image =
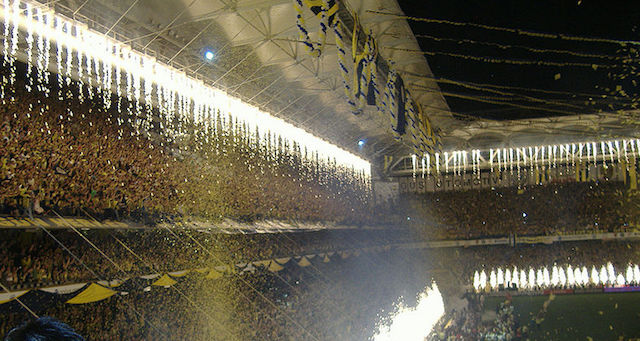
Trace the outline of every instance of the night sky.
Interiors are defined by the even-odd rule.
[[[497,90],[504,93],[484,91],[447,83],[439,84],[452,111],[463,114],[457,118],[464,119],[479,117],[499,120],[579,114],[632,109],[638,95],[637,87],[632,81],[639,77],[632,75],[632,68],[639,65],[637,50],[640,46],[603,43],[569,41],[560,39],[531,37],[524,35],[479,28],[409,21],[422,50],[499,59],[608,65],[614,68],[601,68],[570,66],[519,65],[499,64],[440,55],[426,57],[435,77],[451,81],[481,83],[481,88]],[[410,16],[521,29],[531,31],[589,37],[640,41],[640,1],[580,1],[541,0],[531,1],[407,0],[399,0],[402,10]],[[614,58],[582,57],[564,53],[540,53],[519,47],[499,47],[491,44],[523,46],[532,49],[550,49],[609,56]],[[533,109],[519,108],[503,104],[498,105],[454,97],[453,94],[486,101],[494,101],[537,108]],[[622,58],[628,56],[634,57],[624,66]],[[534,89],[558,92],[563,93],[545,93]],[[420,35],[446,39],[440,41]],[[473,40],[481,43],[465,42],[461,40]],[[491,85],[505,86],[509,88],[496,88]],[[543,108],[554,112],[538,110]]]

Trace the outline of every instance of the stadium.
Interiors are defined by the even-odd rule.
[[[640,150],[639,90],[640,5],[587,1],[496,2],[383,0],[3,0],[0,9],[2,64],[0,68],[0,336],[10,340],[640,340],[640,196],[637,173]]]

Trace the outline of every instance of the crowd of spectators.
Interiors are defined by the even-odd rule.
[[[584,241],[582,242],[565,242],[549,245],[485,246],[480,247],[433,249],[429,253],[435,269],[445,269],[451,273],[451,277],[458,279],[458,284],[467,291],[464,295],[470,304],[461,311],[449,311],[436,327],[428,340],[507,340],[526,339],[527,332],[542,322],[546,313],[546,308],[554,296],[550,296],[541,309],[531,320],[520,321],[514,320],[513,307],[508,303],[510,295],[541,295],[547,288],[564,289],[580,289],[593,290],[602,287],[602,284],[588,284],[562,285],[526,288],[508,288],[500,289],[501,294],[506,295],[507,301],[498,307],[496,320],[484,323],[480,316],[487,312],[483,305],[484,291],[477,293],[472,288],[474,271],[488,271],[499,267],[503,269],[525,269],[547,267],[585,266],[590,272],[593,265],[598,269],[610,262],[618,273],[624,273],[630,263],[636,264],[640,263],[640,241]]]
[[[531,234],[567,233],[582,231],[624,230],[633,225],[636,199],[621,182],[554,183],[520,188],[501,188],[417,194],[399,198],[395,203],[374,203],[369,181],[361,175],[327,162],[311,162],[299,145],[286,145],[279,139],[270,137],[268,143],[256,143],[262,137],[249,134],[246,126],[219,113],[211,119],[212,129],[187,121],[179,123],[180,134],[168,134],[159,127],[167,125],[176,126],[175,122],[143,122],[147,115],[136,116],[136,110],[118,112],[115,107],[105,111],[102,100],[95,99],[79,102],[68,89],[66,100],[36,92],[27,92],[17,79],[13,96],[6,96],[0,109],[0,134],[3,144],[0,155],[0,211],[14,215],[43,214],[83,215],[87,212],[99,218],[132,219],[152,223],[186,217],[195,217],[213,221],[228,219],[239,221],[275,220],[316,221],[363,225],[411,225],[422,228],[429,238],[442,239]]]
[[[514,315],[514,307],[508,299],[507,301],[500,303],[497,310],[497,317],[493,326],[487,330],[481,332],[480,334],[483,340],[492,341],[509,341],[514,339],[516,335],[516,321]]]
[[[182,122],[180,136],[165,136],[157,123],[145,133],[134,111],[120,113],[115,109],[105,110],[100,100],[79,102],[71,97],[64,101],[36,92],[28,92],[17,82],[14,97],[6,98],[1,109],[0,134],[4,147],[0,151],[0,207],[6,214],[59,214],[83,215],[85,210],[99,217],[145,219],[152,223],[164,219],[193,216],[215,221],[227,218],[240,221],[251,221],[263,219],[317,221],[362,224],[412,225],[422,227],[431,238],[470,238],[514,234],[543,234],[626,229],[631,221],[626,184],[619,182],[559,183],[521,188],[502,188],[417,194],[391,205],[384,203],[375,208],[368,179],[329,163],[309,162],[299,145],[287,146],[277,137],[265,145],[254,142],[260,137],[250,135],[242,124],[221,115],[212,118],[214,129],[207,129],[194,123]]]
[[[124,335],[136,339],[157,339],[163,337],[158,329],[171,330],[172,339],[189,338],[230,339],[224,330],[229,330],[239,339],[314,339],[305,329],[318,339],[368,339],[381,323],[387,323],[401,296],[411,306],[415,297],[433,280],[439,283],[443,293],[451,291],[451,287],[471,287],[473,272],[483,266],[488,269],[494,266],[516,266],[524,268],[555,264],[602,265],[605,261],[621,267],[629,262],[640,263],[638,242],[590,241],[539,245],[496,246],[367,252],[344,259],[336,253],[327,264],[317,256],[310,267],[290,265],[275,274],[260,266],[252,273],[224,276],[216,280],[204,279],[205,273],[191,272],[184,278],[178,278],[177,288],[199,307],[194,306],[175,289],[154,287],[148,292],[141,289],[145,285],[134,281],[131,288],[119,287],[129,295],[117,295],[100,302],[76,306],[53,300],[40,306],[40,314],[52,315],[69,323],[93,339],[109,339],[116,335]],[[108,278],[130,277],[135,274],[171,271],[183,268],[195,268],[245,260],[267,250],[274,256],[292,255],[295,251],[336,250],[340,245],[363,246],[382,245],[393,238],[393,231],[325,231],[284,234],[229,235],[190,231],[85,231],[81,233],[120,267],[130,271],[126,277],[116,266],[94,250],[76,232],[51,230],[54,236],[77,255],[85,265]],[[56,280],[97,280],[67,253],[45,233],[5,231],[14,243],[7,244],[3,257],[19,268],[40,269]],[[467,309],[451,315],[456,322],[436,335],[466,340],[477,332],[495,333],[512,322],[506,316],[503,323],[480,323],[481,307],[471,303]],[[1,332],[29,316],[14,301],[12,310],[2,306],[3,322]],[[81,317],[100,315],[90,323]],[[142,259],[135,257],[125,249],[125,245]],[[7,272],[1,281],[8,283]],[[59,264],[66,264],[61,274]]]
[[[330,163],[309,161],[302,149],[273,137],[266,145],[255,142],[262,137],[248,134],[246,127],[218,113],[211,118],[213,130],[191,122],[160,122],[156,116],[103,108],[101,100],[76,101],[70,89],[59,93],[69,94],[65,100],[35,92],[26,92],[18,79],[12,96],[6,96],[0,109],[0,213],[18,216],[70,215],[140,221],[157,228],[134,230],[4,230],[0,231],[0,282],[12,289],[120,278],[291,256],[436,239],[466,239],[498,236],[610,231],[632,229],[637,198],[620,182],[559,183],[535,186],[417,194],[375,207],[368,178]],[[368,339],[402,299],[410,304],[434,277],[430,269],[441,269],[453,275],[454,282],[441,285],[443,292],[454,286],[471,286],[474,271],[509,266],[524,268],[555,265],[598,265],[610,262],[617,268],[640,263],[639,243],[607,241],[553,244],[437,249],[418,254],[396,250],[343,259],[335,255],[329,264],[317,260],[309,267],[288,266],[276,273],[260,268],[249,274],[224,276],[213,281],[194,271],[172,288],[133,289],[97,303],[73,306],[53,297],[37,305],[36,313],[60,318],[92,340],[133,339],[168,339],[313,340]],[[386,230],[362,229],[270,234],[231,234],[162,227],[184,218],[217,221],[295,220],[364,225],[390,225]],[[476,305],[452,315],[456,328],[443,330],[448,339],[470,339],[482,332],[508,335],[513,326],[508,306],[503,306],[495,323],[481,326]],[[12,308],[0,309],[0,335],[30,316],[14,302]],[[178,124],[180,134],[168,134],[160,127]]]
[[[115,104],[107,111],[101,99],[85,100],[81,103],[70,89],[62,91],[66,98],[26,91],[21,79],[17,79],[12,96],[5,96],[0,112],[0,136],[3,146],[0,150],[0,210],[15,215],[31,213],[82,215],[83,209],[99,217],[146,219],[152,223],[164,218],[186,217],[193,216],[215,221],[227,218],[239,221],[251,221],[260,219],[359,223],[368,222],[371,204],[370,181],[364,175],[327,161],[310,162],[314,156],[296,144],[290,145],[271,135],[266,143],[257,143],[258,139],[266,140],[266,131],[257,136],[248,132],[246,126],[218,112],[208,126],[186,120],[178,122],[162,122],[157,115],[124,110],[130,105],[123,102],[119,113]],[[167,126],[178,127],[179,134],[169,133]]]
[[[590,271],[593,265],[599,269],[610,262],[618,272],[624,272],[630,263],[635,264],[640,264],[640,241],[583,241],[581,242],[565,242],[548,245],[540,244],[520,244],[515,247],[509,246],[474,247],[469,248],[437,249],[432,250],[435,259],[438,263],[437,267],[446,267],[455,273],[455,277],[460,278],[462,283],[471,288],[475,271],[490,271],[497,268],[508,269],[518,268],[523,269],[549,267],[556,265],[560,267],[573,266],[585,266]]]
[[[509,299],[499,304],[495,313],[496,318],[490,321],[483,321],[481,315],[485,309],[482,302],[475,297],[469,302],[469,306],[459,311],[453,310],[447,313],[429,335],[426,340],[431,341],[454,341],[461,340],[504,341],[516,340],[520,338],[521,332],[517,326],[518,322],[514,315],[514,309]]]
[[[628,200],[635,200],[623,182],[584,182],[554,183],[516,188],[493,188],[446,192],[437,192],[411,195],[408,200],[407,210],[413,212],[410,217],[412,224],[426,226],[425,231],[430,238],[445,239],[463,239],[493,236],[559,234],[619,231],[631,230],[638,209],[631,209]]]
[[[640,263],[639,242],[623,241],[560,242],[552,245],[489,246],[406,251],[400,250],[367,252],[344,259],[336,253],[327,264],[317,256],[310,267],[290,265],[275,273],[259,267],[252,273],[224,276],[216,280],[203,278],[206,273],[190,272],[187,277],[178,279],[177,289],[153,287],[149,292],[142,290],[143,284],[133,281],[130,288],[121,286],[118,291],[128,291],[128,295],[117,295],[100,302],[76,306],[53,300],[40,306],[39,314],[52,315],[69,323],[93,339],[111,339],[115,335],[124,335],[136,339],[157,339],[163,336],[158,330],[171,330],[171,339],[189,338],[230,339],[224,330],[230,330],[237,339],[314,339],[305,329],[318,339],[368,339],[394,310],[400,297],[412,305],[412,300],[433,280],[439,283],[443,293],[451,291],[451,287],[471,287],[473,272],[481,268],[516,266],[524,268],[557,264],[601,265],[608,261],[621,268],[630,262]],[[395,237],[394,231],[324,231],[283,234],[230,235],[191,231],[165,230],[112,231],[88,230],[81,233],[104,252],[118,267],[90,247],[83,238],[68,230],[50,230],[53,235],[80,258],[81,262],[74,260],[48,234],[22,231],[4,231],[3,263],[19,268],[42,270],[41,281],[48,278],[65,282],[97,280],[81,263],[108,279],[214,265],[246,260],[267,251],[272,256],[292,255],[299,251],[322,252],[350,245],[354,248],[381,245]],[[435,335],[445,335],[447,339],[472,339],[476,332],[497,334],[511,321],[506,317],[500,322],[482,323],[479,318],[482,307],[471,303],[467,309],[451,315],[456,322]],[[2,306],[3,322],[1,332],[29,316],[14,301],[12,310]],[[15,284],[35,279],[32,271],[22,279],[18,270]],[[81,317],[100,315],[90,323]],[[198,307],[194,306],[180,294],[186,294]],[[9,277],[4,272],[2,282],[9,283]],[[398,238],[410,240],[410,233]],[[127,251],[125,246],[133,251],[137,257]]]
[[[46,285],[81,282],[94,279],[96,273],[103,279],[115,279],[161,272],[168,272],[225,265],[276,258],[368,248],[404,242],[412,239],[410,231],[366,230],[326,230],[301,233],[237,234],[207,233],[190,230],[146,229],[134,230],[100,230],[74,231],[67,229],[43,231],[0,230],[0,280],[10,287],[38,287]],[[111,262],[117,263],[117,269]],[[100,254],[105,254],[110,260]]]
[[[393,313],[399,300],[411,303],[430,281],[427,269],[408,254],[385,253],[343,259],[339,257],[329,263],[315,262],[313,267],[288,267],[277,273],[258,268],[255,272],[236,276],[227,276],[214,280],[204,278],[202,274],[194,273],[182,278],[172,288],[152,287],[150,291],[141,290],[144,285],[119,289],[128,291],[127,295],[115,295],[103,301],[80,305],[67,304],[53,295],[48,296],[48,302],[38,304],[26,294],[22,300],[39,315],[53,316],[69,324],[90,340],[130,339],[147,340],[167,339],[174,340],[328,340],[367,339],[374,335],[382,317]],[[6,333],[10,328],[29,318],[29,314],[14,301],[0,308],[0,334]]]
[[[0,245],[0,277],[10,288],[17,285],[33,287],[90,280],[95,277],[84,265],[95,271],[105,280],[161,272],[167,272],[239,263],[283,257],[390,246],[417,241],[418,236],[410,230],[326,230],[310,232],[267,234],[226,234],[187,230],[151,229],[127,230],[98,230],[74,231],[66,230],[47,230],[54,238],[42,231],[3,230]],[[439,262],[437,267],[451,269],[465,283],[472,279],[475,271],[512,268],[524,269],[556,266],[601,266],[610,262],[617,269],[626,269],[629,263],[640,264],[640,247],[636,241],[585,241],[540,245],[520,244],[515,247],[505,245],[488,247],[452,248],[432,249],[433,260]],[[102,252],[117,264],[119,269],[99,253]],[[73,256],[78,256],[81,262],[75,260]],[[73,255],[64,250],[64,245]]]
[[[481,327],[481,309],[476,306],[469,306],[459,310],[453,309],[445,314],[434,328],[427,338],[428,341],[439,341],[444,340],[448,341],[461,340],[470,340],[479,335]]]

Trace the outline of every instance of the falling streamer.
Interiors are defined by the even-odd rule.
[[[31,76],[32,71],[33,49],[33,44],[34,40],[33,33],[32,8],[32,4],[26,4],[26,8],[27,24],[26,23],[27,29],[27,34],[26,38],[27,48],[27,72],[26,76],[28,80],[26,87],[28,91],[32,91],[33,82],[33,78]]]

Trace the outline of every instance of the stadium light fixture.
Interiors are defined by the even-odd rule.
[[[215,56],[214,52],[210,49],[206,49],[203,55],[205,60],[209,62],[213,61],[215,57]]]

